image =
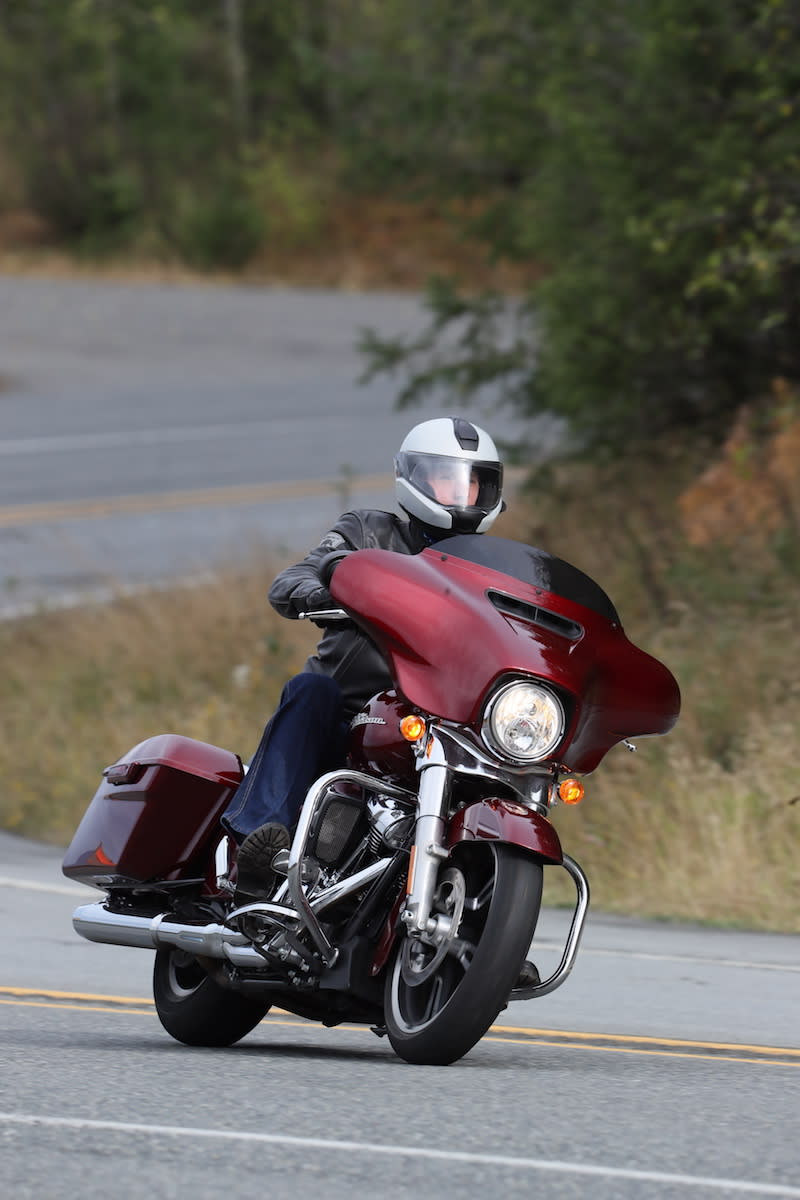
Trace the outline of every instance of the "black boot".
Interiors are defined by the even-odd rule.
[[[237,863],[237,883],[234,899],[238,905],[269,899],[274,890],[278,877],[272,866],[276,854],[290,846],[291,840],[289,832],[283,825],[271,822],[258,827],[245,838],[238,850]]]

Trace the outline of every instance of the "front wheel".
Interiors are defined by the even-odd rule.
[[[173,1038],[188,1045],[212,1047],[230,1046],[250,1032],[262,1019],[270,1008],[269,999],[247,996],[223,988],[210,978],[196,958],[177,948],[163,948],[156,951],[153,978],[154,1001],[161,1024]]]
[[[541,863],[511,844],[478,842],[459,846],[440,873],[432,914],[449,918],[450,934],[436,948],[412,936],[401,939],[387,978],[385,997],[385,1021],[391,1045],[400,1056],[410,1063],[446,1065],[463,1056],[480,1040],[506,1003],[532,940],[541,904],[543,872]]]

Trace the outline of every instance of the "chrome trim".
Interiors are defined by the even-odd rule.
[[[576,957],[589,905],[590,894],[588,880],[577,862],[564,854],[562,864],[575,883],[577,895],[576,905],[560,963],[553,974],[542,982],[523,988],[512,990],[509,1000],[525,1000],[542,996],[551,992],[563,984],[571,971]]]
[[[111,914],[101,901],[82,905],[75,909],[72,918],[73,926],[77,933],[89,941],[124,946],[153,949],[157,946],[152,935],[152,918],[141,917],[130,914]]]
[[[272,902],[262,901],[252,901],[245,905],[238,907],[226,914],[225,921],[226,926],[230,925],[234,920],[242,916],[261,916],[269,918],[278,925],[284,928],[296,928],[298,921],[298,914],[289,907]]]
[[[417,934],[433,934],[436,930],[436,923],[430,915],[440,864],[449,854],[444,844],[445,816],[449,795],[451,769],[448,763],[444,747],[438,735],[438,725],[430,729],[427,739],[417,744],[415,750],[420,780],[414,845],[415,851],[409,890],[401,919],[411,931]]]
[[[417,797],[407,790],[387,784],[361,772],[349,770],[337,770],[324,775],[314,783],[307,794],[290,850],[287,877],[289,895],[303,924],[311,936],[325,964],[332,967],[336,959],[338,952],[327,937],[315,915],[315,908],[319,909],[318,902],[325,899],[325,892],[316,898],[313,905],[304,889],[301,874],[301,865],[306,853],[309,831],[318,805],[329,788],[337,782],[349,782],[397,798],[416,802]],[[384,870],[390,859],[385,859],[374,865]],[[357,880],[366,872],[361,872],[352,879]],[[347,892],[342,891],[337,893],[335,900]],[[344,884],[348,885],[353,881],[345,879]],[[330,891],[340,888],[338,883]],[[361,881],[353,886],[361,886]]]
[[[307,619],[312,621],[322,619],[334,621],[351,619],[349,614],[342,609],[325,609],[316,611],[302,611],[297,614],[297,619],[303,620]]]
[[[473,744],[466,736],[442,723],[436,725],[437,734],[454,748],[455,754],[446,753],[446,757],[449,767],[461,774],[481,777],[502,783],[510,788],[524,803],[546,816],[549,810],[548,795],[554,772],[542,764],[533,763],[530,767],[501,766],[489,758],[483,747]]]
[[[204,926],[194,926],[172,922],[166,912],[154,918],[111,912],[99,901],[92,904],[78,906],[73,915],[73,926],[78,934],[90,941],[152,950],[172,946],[177,947],[197,956],[229,961],[240,967],[264,971],[264,957],[246,943],[245,936],[215,923]]]
[[[221,839],[218,843],[215,850],[215,877],[217,887],[221,889],[229,882],[228,873],[230,837],[226,834]]]
[[[567,717],[563,702],[555,690],[545,682],[534,676],[513,678],[497,688],[492,694],[484,706],[481,721],[481,735],[488,748],[495,751],[503,760],[522,766],[527,764],[534,765],[543,761],[550,757],[563,740],[567,726]],[[510,691],[521,686],[536,687],[550,695],[557,705],[560,716],[558,735],[547,750],[533,758],[527,759],[512,756],[506,749],[499,745],[495,737],[491,721],[493,711],[499,701]]]
[[[394,858],[390,856],[381,859],[358,872],[332,885],[313,897],[310,903],[312,911],[316,914],[330,907],[346,895],[359,890],[363,886],[382,875]]]

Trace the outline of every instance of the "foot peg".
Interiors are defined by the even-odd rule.
[[[304,885],[313,885],[319,877],[320,870],[318,864],[307,859],[301,864],[301,880]],[[277,852],[272,861],[272,872],[285,878],[288,874],[288,869],[290,852],[288,848]]]

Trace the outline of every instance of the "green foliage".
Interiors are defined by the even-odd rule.
[[[536,77],[537,28],[536,5],[521,0],[400,0],[357,0],[347,6],[330,4],[339,19],[331,23],[328,54],[337,65],[329,80],[337,139],[346,151],[350,178],[355,186],[425,191],[440,197],[457,184],[461,190],[484,197],[498,185],[512,184],[526,171],[531,147],[532,83]]]
[[[0,7],[0,138],[22,174],[26,202],[64,238],[91,250],[104,250],[133,241],[146,229],[157,230],[163,244],[199,266],[239,267],[257,250],[267,229],[250,184],[254,155],[290,139],[297,150],[317,133],[320,116],[319,86],[305,66],[307,40],[315,38],[315,6],[308,0],[287,6],[227,0],[7,0]]]
[[[450,280],[435,277],[430,280],[427,291],[427,306],[432,318],[430,326],[418,336],[401,339],[383,338],[369,330],[363,332],[359,346],[369,363],[362,380],[367,381],[377,373],[401,370],[410,362],[416,364],[396,398],[401,407],[418,402],[439,389],[460,400],[467,400],[481,388],[490,384],[498,384],[504,401],[516,403],[522,400],[535,364],[535,343],[530,334],[530,313],[524,305],[518,306],[514,324],[509,319],[509,303],[505,297],[491,291],[477,296],[461,295]]]
[[[193,190],[178,195],[170,237],[187,263],[202,270],[224,267],[236,270],[245,265],[254,255],[264,239],[265,223],[262,212],[243,188],[232,181],[220,180],[214,182],[209,190]]]
[[[718,434],[741,403],[768,393],[771,380],[800,378],[800,12],[795,0],[572,0],[218,0],[5,0],[0,6],[0,139],[31,205],[69,241],[98,251],[141,239],[203,267],[240,267],[269,239],[281,247],[311,244],[324,233],[331,176],[348,189],[424,198],[444,213],[459,213],[466,234],[483,239],[491,256],[529,266],[541,281],[522,299],[459,297],[457,280],[431,287],[431,327],[412,343],[367,340],[371,369],[407,372],[406,401],[438,387],[463,399],[489,385],[525,413],[555,411],[590,441],[616,447],[691,424]]]
[[[767,393],[772,378],[800,379],[800,145],[796,136],[800,92],[800,12],[787,0],[656,0],[648,5],[580,0],[568,7],[550,0],[532,0],[526,11],[536,26],[539,53],[527,61],[527,129],[518,122],[513,164],[527,164],[483,223],[483,232],[497,253],[542,264],[546,275],[522,304],[508,303],[505,324],[492,301],[490,322],[474,322],[487,298],[442,304],[439,284],[430,293],[431,327],[414,343],[366,341],[371,369],[407,369],[406,399],[457,380],[464,396],[491,378],[527,413],[548,409],[565,417],[591,441],[619,446],[691,424],[719,433],[742,403]],[[508,352],[507,329],[512,321],[521,329]],[[485,370],[470,367],[471,359],[485,363]]]
[[[254,164],[250,174],[250,190],[253,201],[263,215],[269,238],[284,247],[304,246],[316,241],[324,232],[328,211],[328,180],[324,172],[314,170],[311,165],[298,163],[290,154],[273,146],[269,149],[263,148],[254,152]]]

